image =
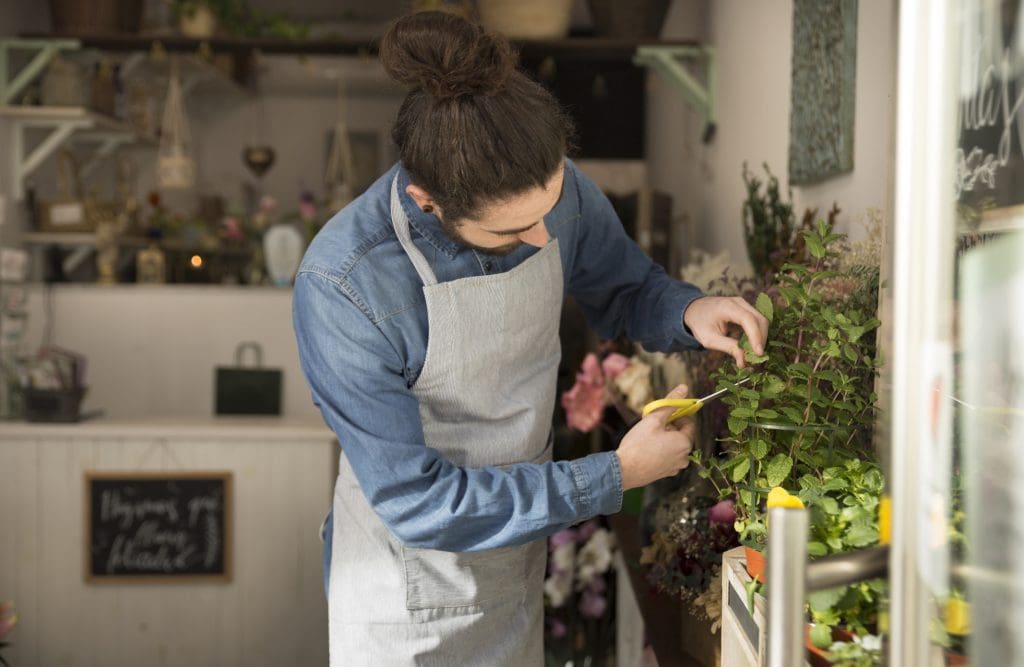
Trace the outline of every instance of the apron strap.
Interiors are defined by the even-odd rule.
[[[408,218],[402,206],[398,190],[398,177],[397,173],[392,183],[390,203],[393,228],[402,246],[415,268],[425,286],[432,286],[437,284],[437,278],[425,257],[412,241]]]

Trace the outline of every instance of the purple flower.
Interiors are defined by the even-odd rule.
[[[595,576],[590,581],[588,585],[587,590],[596,594],[603,594],[607,589],[607,584],[605,578],[600,576]]]
[[[308,191],[303,191],[300,197],[298,210],[301,218],[306,222],[312,221],[317,215],[317,208],[315,199],[312,193]]]
[[[602,594],[592,592],[589,588],[582,593],[579,605],[579,610],[583,616],[594,619],[601,618],[604,614],[607,608],[607,600]]]
[[[708,510],[708,517],[710,522],[715,523],[727,524],[731,525],[735,522],[736,518],[735,504],[733,500],[727,499],[719,502]]]
[[[549,541],[549,550],[553,552],[561,546],[566,544],[575,543],[577,539],[576,531],[572,529],[564,529],[550,536]]]
[[[552,638],[558,639],[567,635],[567,626],[560,619],[548,619],[550,627],[550,634]]]

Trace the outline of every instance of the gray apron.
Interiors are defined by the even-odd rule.
[[[543,586],[547,552],[545,540],[479,552],[459,553],[404,547],[393,537],[368,504],[343,453],[333,501],[333,542],[328,596],[331,664],[337,666],[539,666],[543,664]],[[422,281],[428,314],[428,346],[424,366],[413,390],[418,399],[426,445],[439,451],[449,461],[460,467],[502,466],[522,462],[548,462],[551,458],[551,425],[560,352],[558,329],[563,296],[563,281],[558,244],[554,239],[523,263],[506,273],[471,277],[439,284],[425,257],[412,243],[408,220],[399,202],[396,178],[391,193],[392,225]]]

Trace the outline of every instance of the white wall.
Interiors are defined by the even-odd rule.
[[[652,75],[649,143],[653,185],[674,194],[677,212],[686,212],[696,223],[696,244],[713,252],[728,249],[735,260],[746,261],[741,212],[745,192],[741,174],[744,160],[757,171],[766,161],[785,187],[787,183],[792,43],[792,0],[753,2],[745,0],[716,0],[695,8],[689,0],[676,0],[663,35],[666,39],[701,36],[717,50],[717,134],[710,146],[700,143],[701,123],[662,79]],[[858,11],[858,31],[854,171],[813,186],[792,189],[798,215],[807,207],[818,207],[823,214],[835,200],[843,211],[840,224],[856,238],[860,233],[859,222],[870,208],[891,210],[894,102],[896,67],[896,6],[892,0],[860,0]]]
[[[191,285],[157,286],[120,285],[116,286],[66,285],[52,289],[52,343],[85,355],[88,361],[85,410],[102,409],[109,418],[213,414],[213,378],[216,365],[233,365],[235,348],[238,342],[254,340],[262,345],[264,366],[283,369],[282,413],[291,416],[318,415],[300,368],[291,319],[291,289]],[[42,342],[47,319],[47,289],[35,286],[30,293],[26,350],[33,350]]]

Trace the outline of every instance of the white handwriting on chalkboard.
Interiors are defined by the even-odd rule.
[[[188,533],[184,530],[168,529],[161,529],[158,521],[144,521],[135,534],[133,540],[138,546],[147,547],[166,545],[182,551],[188,543],[189,539]]]
[[[979,147],[972,147],[968,152],[959,147],[956,154],[955,194],[958,198],[964,192],[972,191],[979,182],[993,189],[998,168],[1006,166],[1010,159],[1012,127],[1024,102],[1024,91],[1011,100],[1010,83],[1014,80],[1010,48],[1004,49],[997,76],[997,64],[988,64],[982,68],[982,54],[990,52],[988,46],[984,41],[971,56],[970,72],[975,76],[964,84],[975,93],[962,101],[960,107],[960,132],[980,130],[990,127],[1002,127],[995,153],[987,153]],[[1021,148],[1024,155],[1024,144]]]
[[[130,571],[161,572],[170,573],[187,570],[189,563],[189,558],[196,549],[191,545],[187,545],[179,551],[174,552],[168,544],[162,544],[154,551],[144,549],[132,538],[119,534],[115,538],[107,559],[106,570],[107,574],[115,574],[124,571]]]
[[[188,500],[189,525],[193,527],[196,525],[198,517],[202,512],[217,512],[220,508],[220,499],[214,496],[196,496]]]
[[[205,521],[206,533],[206,554],[204,560],[205,567],[211,567],[217,560],[221,544],[220,539],[220,533],[217,522],[212,515],[208,514]]]
[[[172,499],[152,499],[144,498],[127,500],[123,499],[119,491],[115,490],[104,490],[101,495],[100,514],[102,522],[117,521],[122,529],[129,529],[137,520],[142,520],[151,515],[166,517],[172,523],[177,521],[179,514],[176,501]]]
[[[963,149],[957,149],[955,159],[956,176],[955,185],[955,195],[958,199],[963,192],[973,191],[979,181],[990,189],[996,186],[996,173],[1000,164],[994,154],[985,154],[979,147],[974,147],[969,154],[965,156]]]

